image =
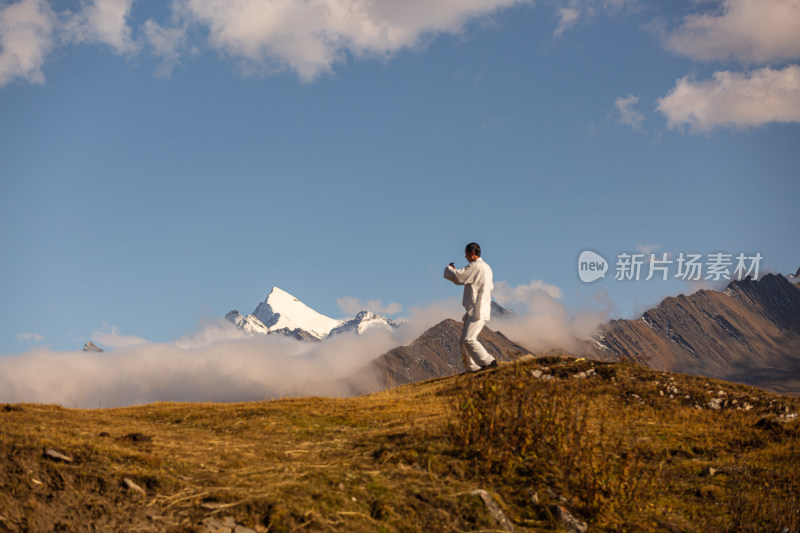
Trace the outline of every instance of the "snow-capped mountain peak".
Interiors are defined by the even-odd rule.
[[[302,330],[319,339],[328,335],[331,330],[342,325],[343,321],[331,318],[316,311],[307,306],[291,294],[277,287],[273,287],[265,300],[257,306],[251,315],[259,321],[271,332],[280,330],[287,331]]]
[[[330,335],[349,331],[359,334],[374,327],[395,328],[399,325],[387,318],[368,311],[361,311],[352,320],[337,320],[324,315],[312,309],[291,294],[277,287],[272,287],[266,299],[257,306],[253,313],[245,317],[236,310],[229,312],[225,318],[238,328],[251,335],[280,333],[304,340],[320,340]]]
[[[268,334],[269,332],[268,328],[252,314],[245,317],[237,310],[232,310],[227,314],[225,318],[234,324],[238,328],[251,335],[260,334]]]
[[[332,335],[347,331],[351,331],[360,334],[369,329],[376,327],[380,327],[388,329],[399,327],[396,323],[390,319],[365,310],[358,313],[355,318],[346,322],[340,326],[334,329],[329,333]]]

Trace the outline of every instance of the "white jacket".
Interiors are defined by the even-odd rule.
[[[461,269],[456,269],[449,265],[445,268],[444,277],[456,284],[465,286],[462,303],[469,316],[476,320],[490,321],[491,303],[491,292],[493,288],[493,274],[490,266],[480,258]]]

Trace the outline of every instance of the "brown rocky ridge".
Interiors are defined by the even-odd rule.
[[[712,377],[761,387],[774,392],[800,395],[800,287],[781,275],[768,274],[757,280],[731,281],[724,291],[701,290],[693,294],[667,298],[635,320],[613,320],[601,326],[588,344],[589,355],[604,360],[634,360],[654,369]]]

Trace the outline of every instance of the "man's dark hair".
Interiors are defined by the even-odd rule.
[[[467,245],[465,249],[465,252],[469,253],[473,253],[480,258],[481,254],[481,249],[480,247],[477,243],[473,242]]]

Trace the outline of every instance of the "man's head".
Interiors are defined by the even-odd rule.
[[[465,249],[465,257],[469,262],[473,262],[478,259],[481,255],[481,250],[480,246],[476,243],[472,242],[467,245]]]

